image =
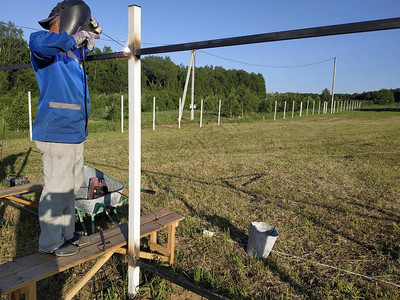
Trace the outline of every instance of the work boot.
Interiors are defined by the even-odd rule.
[[[66,243],[76,246],[84,246],[89,244],[90,242],[90,237],[88,236],[82,235],[78,233],[75,232],[74,235],[74,237],[66,241]]]
[[[55,250],[51,252],[47,252],[39,250],[40,253],[47,253],[55,255],[61,257],[66,256],[70,256],[75,254],[79,252],[80,248],[76,246],[65,242],[64,244]]]

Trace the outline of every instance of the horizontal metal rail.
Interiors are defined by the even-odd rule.
[[[131,49],[131,53],[137,56],[155,54],[192,50],[241,45],[279,41],[299,39],[338,35],[358,33],[385,30],[400,29],[400,17],[397,18],[393,18],[344,24],[316,27],[301,29],[269,33],[251,35],[227,38],[185,43],[169,45],[136,49]],[[130,56],[131,54],[123,52],[115,52],[111,53],[88,56],[86,61],[92,61],[116,58],[121,58]],[[29,64],[23,64],[11,66],[0,66],[0,71],[23,69],[32,66]]]
[[[225,299],[221,297],[201,288],[183,279],[177,277],[160,269],[158,269],[153,266],[143,262],[144,261],[138,260],[135,263],[139,266],[146,269],[151,272],[172,282],[190,291],[208,299],[215,300],[223,300]]]
[[[136,51],[136,55],[145,55],[189,50],[231,46],[279,41],[317,37],[336,35],[348,34],[383,30],[396,29],[400,28],[400,18],[392,18],[379,20],[345,24],[326,26],[277,32],[251,35],[203,41],[165,46],[137,49]]]

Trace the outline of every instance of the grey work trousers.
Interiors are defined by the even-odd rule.
[[[35,141],[37,149],[42,153],[44,180],[44,187],[40,198],[39,207],[39,220],[41,231],[39,239],[39,252],[51,252],[60,247],[66,240],[70,239],[74,236],[75,226],[75,196],[82,184],[84,168],[83,159],[83,151],[84,147],[83,143],[76,144],[56,143]]]

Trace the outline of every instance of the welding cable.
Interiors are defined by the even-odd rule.
[[[333,269],[345,273],[358,276],[369,280],[379,281],[388,284],[392,285],[396,287],[400,288],[400,285],[395,283],[378,278],[361,274],[359,273],[354,272],[341,268],[318,262],[307,259],[294,255],[285,253],[275,250],[271,250],[271,252],[274,252],[282,256],[283,256],[304,261],[321,266]]]
[[[124,48],[126,47],[119,42],[108,35],[103,32],[105,31],[102,31],[102,34],[109,38],[113,41],[118,44]]]
[[[87,130],[88,124],[88,116],[87,99],[87,82],[86,73],[85,62],[85,58],[84,47],[82,47],[82,59],[84,75],[84,83],[85,81],[84,88],[84,92],[85,110],[85,131]]]

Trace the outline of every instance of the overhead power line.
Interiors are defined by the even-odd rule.
[[[292,68],[305,67],[320,64],[330,61],[331,61],[335,58],[330,58],[325,60],[311,63],[306,64],[294,65],[270,65],[258,64],[241,61],[228,58],[213,54],[203,51],[199,51],[202,53],[219,58],[225,60],[237,63],[243,64],[260,67],[271,68]]]

